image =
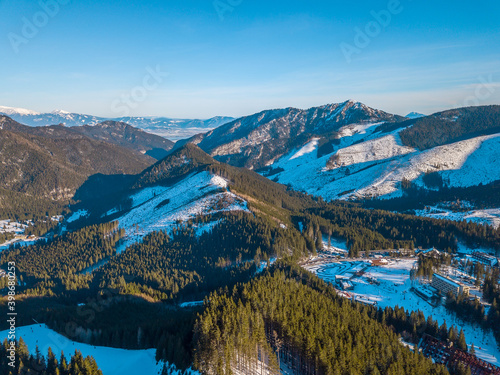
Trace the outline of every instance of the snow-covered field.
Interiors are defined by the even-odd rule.
[[[330,244],[328,244],[328,236],[324,235],[323,236],[323,250],[331,253],[342,254],[344,255],[348,253],[347,245],[345,240],[332,237],[330,237]]]
[[[148,187],[131,196],[133,202],[131,210],[118,219],[120,227],[126,230],[125,242],[121,249],[140,240],[146,235],[154,231],[164,230],[170,232],[178,223],[187,221],[198,216],[230,211],[247,211],[247,203],[236,195],[227,191],[227,181],[220,177],[206,172],[202,172],[190,176],[172,186],[166,187]],[[211,229],[216,223],[206,223],[196,229],[199,234]]]
[[[341,275],[347,277],[351,277],[358,271],[365,269],[365,275],[353,278],[354,290],[347,292],[357,299],[362,299],[371,303],[376,302],[377,307],[396,306],[402,307],[410,311],[422,311],[426,317],[431,316],[441,324],[446,321],[447,326],[455,325],[464,330],[468,345],[474,344],[477,356],[496,365],[500,365],[500,350],[491,332],[484,334],[480,328],[460,320],[453,314],[448,313],[443,305],[434,307],[411,291],[412,283],[409,276],[409,272],[415,264],[415,258],[411,258],[394,261],[385,266],[370,266],[368,261],[345,261],[330,263],[313,263],[313,266],[305,267],[326,281],[335,282],[335,275]],[[370,283],[368,279],[376,280],[381,285]]]
[[[10,233],[20,235],[18,234],[23,234],[27,225],[9,220],[0,220],[0,233]]]
[[[25,246],[34,244],[40,238],[36,237],[27,239],[24,235],[25,229],[29,226],[25,223],[20,223],[12,221],[7,219],[8,220],[0,220],[0,233],[9,233],[15,235],[16,237],[3,243],[0,243],[0,251],[6,249],[10,246],[14,244]]]
[[[50,346],[58,358],[61,351],[63,351],[68,362],[76,350],[79,350],[83,356],[92,356],[96,361],[98,366],[102,371],[104,375],[134,375],[138,374],[149,375],[155,375],[160,374],[163,367],[163,362],[156,363],[155,355],[156,349],[138,350],[130,350],[88,345],[72,341],[43,325],[39,324],[30,326],[16,327],[16,334],[17,338],[22,337],[31,353],[35,353],[36,345],[46,357],[49,346]],[[0,332],[0,339],[3,341],[8,335],[8,330]],[[172,370],[169,374],[181,374],[172,365]],[[189,374],[198,374],[194,371],[190,371]]]
[[[402,196],[400,184],[404,178],[413,181],[418,185],[423,185],[422,177],[427,172],[439,172],[449,186],[458,187],[473,186],[481,183],[485,184],[500,179],[500,170],[497,166],[500,155],[500,134],[478,137],[422,151],[415,150],[402,144],[398,134],[400,130],[389,133],[375,132],[378,124],[352,125],[340,129],[340,143],[334,146],[334,152],[317,158],[318,139],[312,139],[299,150],[295,150],[277,160],[271,166],[276,169],[283,168],[282,172],[275,174],[272,178],[283,184],[291,184],[295,189],[328,199],[375,196],[386,198]],[[334,154],[334,159],[329,161]]]
[[[459,221],[465,220],[471,222],[490,225],[496,228],[500,227],[500,209],[471,210],[464,212],[456,212],[438,207],[431,206],[427,209],[420,210],[416,210],[415,213],[418,216]]]

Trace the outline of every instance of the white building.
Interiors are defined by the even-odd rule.
[[[498,259],[495,257],[491,255],[481,252],[476,251],[472,253],[472,256],[473,260],[477,261],[492,267],[498,264]]]
[[[468,295],[470,288],[462,284],[447,277],[434,273],[431,285],[433,287],[440,291],[444,296],[450,292],[452,292],[456,296],[463,293]]]

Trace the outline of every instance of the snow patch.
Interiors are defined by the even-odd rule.
[[[83,217],[88,215],[88,211],[86,210],[80,209],[72,214],[67,220],[68,223],[70,223],[78,220]]]
[[[304,146],[288,160],[292,160],[303,156],[303,155],[311,153],[317,149],[319,138],[313,138],[311,141]]]
[[[89,345],[72,341],[65,337],[50,329],[46,325],[38,324],[29,326],[17,327],[16,332],[17,339],[22,337],[31,353],[34,354],[37,345],[41,351],[46,357],[49,346],[55,353],[58,359],[62,350],[69,361],[75,350],[79,350],[84,357],[91,356],[95,359],[98,366],[102,371],[104,375],[135,375],[139,373],[150,375],[160,374],[163,367],[163,362],[157,363],[155,357],[156,349],[136,350],[117,349],[108,347]],[[8,337],[8,330],[0,332],[0,337],[2,340]],[[178,373],[174,366],[170,365],[171,370],[170,374],[174,374]],[[190,371],[189,374],[198,374],[194,371]]]
[[[120,250],[140,240],[149,233],[162,230],[170,233],[174,227],[183,222],[193,219],[197,216],[233,211],[245,211],[249,212],[245,201],[236,195],[227,191],[228,182],[220,176],[213,175],[206,171],[190,176],[169,187],[152,187],[146,188],[131,196],[132,200],[132,209],[117,219],[120,227],[125,229],[126,233],[123,244]],[[196,232],[200,234],[213,228],[214,224],[206,224],[198,228]]]

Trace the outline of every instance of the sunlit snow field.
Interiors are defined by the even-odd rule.
[[[31,326],[17,327],[16,332],[17,338],[22,337],[28,347],[30,353],[34,353],[37,346],[45,357],[50,346],[58,359],[61,351],[63,351],[68,362],[76,350],[79,350],[83,356],[91,356],[95,359],[98,366],[102,371],[104,375],[135,375],[139,374],[150,375],[160,374],[163,368],[163,362],[157,363],[155,357],[156,349],[138,350],[130,350],[88,345],[72,341],[50,329],[46,326],[42,324],[29,325]],[[0,331],[0,339],[3,341],[8,336],[8,331]],[[170,374],[175,375],[181,373],[173,368]],[[198,374],[194,370],[190,374]]]

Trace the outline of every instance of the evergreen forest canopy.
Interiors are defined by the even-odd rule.
[[[230,374],[233,368],[245,373],[258,373],[260,368],[267,366],[276,372],[280,362],[303,374],[448,374],[443,366],[434,364],[420,354],[413,353],[399,343],[397,336],[388,326],[377,321],[377,315],[384,316],[384,312],[337,297],[333,288],[297,267],[282,264],[247,284],[236,286],[231,293],[214,293],[206,300],[207,307],[196,323],[195,330],[195,366],[205,374]]]
[[[406,128],[399,133],[404,145],[416,148],[420,150],[424,150],[470,138],[485,135],[500,133],[500,106],[483,106],[479,107],[469,107],[450,110],[419,118],[397,123],[387,123],[380,126],[380,130],[389,131],[401,128]]]

